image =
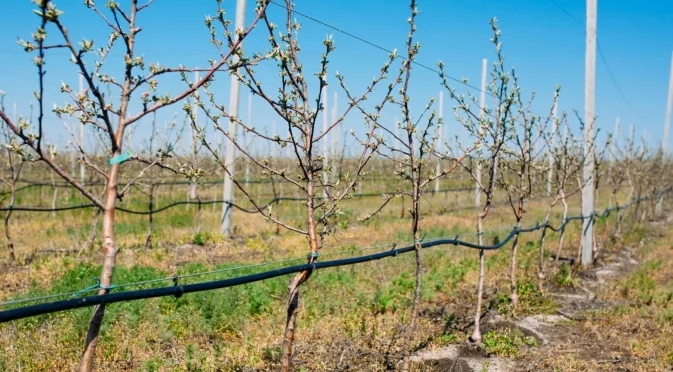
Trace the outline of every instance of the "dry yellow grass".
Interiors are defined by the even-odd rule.
[[[234,295],[230,288],[201,295],[187,295],[179,300],[169,298],[111,305],[96,360],[100,371],[135,370],[233,370],[244,367],[273,368],[276,362],[284,318],[285,278],[280,278],[268,287],[246,286]],[[331,370],[349,367],[361,370],[384,370],[387,356],[394,360],[401,352],[398,336],[406,319],[411,291],[407,275],[413,271],[413,255],[348,267],[317,271],[304,288],[296,344],[296,365],[311,370]],[[204,246],[191,244],[195,233],[194,224],[171,224],[171,219],[184,219],[185,207],[180,207],[155,220],[160,229],[155,238],[155,249],[144,250],[145,227],[119,233],[119,269],[150,268],[167,275],[200,263],[203,269],[305,256],[306,252],[305,238],[286,232],[275,235],[275,229],[258,216],[235,212],[237,238],[227,241],[217,234],[219,209],[203,208],[201,232],[211,232],[210,240]],[[436,347],[465,340],[471,319],[477,273],[477,251],[453,247],[437,247],[425,252],[427,269],[421,317],[413,344],[417,347]],[[85,309],[30,321],[21,321],[0,325],[0,366],[7,370],[76,370],[89,311]],[[375,197],[344,202],[344,209],[353,214],[335,235],[328,237],[323,254],[379,244],[408,241],[409,221],[400,217],[403,207],[401,201],[394,202],[378,217],[368,223],[358,223],[356,218],[376,208],[378,201]],[[100,257],[95,247],[78,258],[41,256],[26,267],[8,269],[0,274],[0,300],[31,288],[46,289],[59,283],[62,273],[80,269],[83,264],[98,264]],[[55,219],[47,214],[37,217],[19,216],[12,222],[21,256],[46,247],[77,247],[82,241],[61,232],[90,225],[91,211]],[[423,231],[440,235],[474,231],[476,210],[442,211],[472,204],[472,193],[466,192],[458,196],[428,195],[424,202]],[[509,255],[507,247],[500,251],[488,253],[487,298],[496,308],[506,292],[506,277]],[[522,239],[519,276],[523,284],[535,279],[538,234],[530,234]],[[495,209],[486,221],[486,230],[511,228],[511,212],[505,205]],[[530,203],[524,226],[542,220],[547,201],[537,200]],[[542,308],[536,294],[522,299],[522,306],[531,311],[542,311],[552,302],[546,298]],[[564,256],[574,256],[578,231],[576,227],[570,229]],[[299,208],[284,201],[278,209],[291,220]],[[120,215],[119,225],[143,224],[144,218]],[[263,301],[262,310],[249,314],[247,297]],[[210,312],[226,312],[222,318],[209,320]],[[82,278],[82,287],[92,284],[93,278]],[[46,237],[49,228],[60,232]],[[216,275],[196,279],[201,280],[217,279]],[[211,304],[198,304],[198,301],[218,301]],[[549,247],[556,247],[553,233]],[[570,214],[577,212],[577,199]]]

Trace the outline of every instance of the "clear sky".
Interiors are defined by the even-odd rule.
[[[535,112],[547,111],[556,84],[562,86],[560,108],[573,116],[573,109],[584,115],[584,37],[585,0],[435,0],[419,2],[416,39],[422,46],[418,61],[434,68],[440,59],[447,63],[446,71],[455,78],[467,77],[471,84],[478,86],[482,58],[494,58],[489,18],[498,17],[507,65],[516,68],[525,93],[536,92]],[[621,117],[622,128],[635,123],[638,137],[648,131],[651,144],[659,143],[663,129],[673,38],[673,0],[638,1],[616,0],[598,0],[598,38],[603,58],[598,53],[596,99],[597,127],[604,131],[612,131],[616,116]],[[215,50],[208,42],[208,34],[203,22],[205,14],[215,14],[216,1],[157,1],[146,11],[140,14],[138,21],[143,30],[139,35],[137,51],[144,54],[146,63],[159,61],[162,65],[207,66],[207,60],[218,58]],[[403,50],[409,13],[408,2],[400,0],[334,1],[296,0],[296,10],[388,49]],[[9,109],[16,102],[20,114],[28,115],[33,90],[37,88],[36,69],[31,62],[32,55],[23,52],[16,42],[18,36],[28,40],[40,21],[31,9],[35,6],[28,0],[4,0],[0,19],[4,29],[0,36],[0,89],[6,92],[5,102]],[[330,77],[337,70],[344,75],[355,94],[377,74],[386,57],[386,53],[316,22],[297,16],[303,25],[300,37],[304,64],[314,72],[323,49],[322,40],[328,34],[334,34],[336,49],[330,61]],[[55,4],[66,13],[61,17],[75,40],[93,39],[98,47],[106,42],[108,30],[102,21],[79,1],[61,0]],[[47,91],[44,98],[48,108],[55,102],[61,104],[68,99],[59,92],[60,79],[77,86],[76,72],[64,51],[47,53]],[[417,67],[411,91],[416,108],[420,108],[441,89],[437,74]],[[59,120],[50,112],[46,122],[50,142],[62,144],[68,137]],[[272,114],[261,101],[254,100],[253,121],[257,127],[271,127]],[[264,27],[259,27],[245,43],[246,52],[260,51],[267,47]],[[215,85],[219,103],[228,103],[229,76],[222,74]],[[159,91],[169,91],[174,95],[184,88],[178,80],[161,81]],[[269,67],[260,68],[260,76],[271,84],[277,84],[277,74]],[[120,75],[114,65],[119,65],[122,54],[119,47],[109,58],[110,72]],[[158,121],[169,121],[182,105],[163,110]],[[361,128],[359,115],[351,115],[346,122],[346,129]],[[246,119],[248,93],[243,89],[241,99],[241,118]],[[277,23],[282,23],[282,9],[270,4],[271,13]],[[235,1],[224,0],[229,19],[233,20]],[[147,122],[138,124],[136,136],[141,137],[147,133]],[[382,117],[391,123],[398,113],[386,111]],[[252,1],[248,0],[247,24],[253,17]],[[52,26],[49,30],[52,41],[61,41]],[[453,104],[447,97],[444,111],[448,115]],[[333,83],[329,89],[331,94],[337,87]],[[451,132],[453,121],[447,120]],[[120,1],[122,6],[127,6],[128,1]]]

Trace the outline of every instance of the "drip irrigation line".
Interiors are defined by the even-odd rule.
[[[156,283],[173,281],[188,278],[211,275],[225,272],[229,272],[252,268],[267,266],[304,259],[307,257],[303,256],[259,263],[255,264],[251,264],[196,273],[179,275],[175,274],[172,276],[135,282],[125,283],[113,286],[108,289],[117,289]],[[35,302],[47,299],[80,295],[89,292],[93,292],[101,289],[100,285],[96,284],[77,291],[61,293],[36,297],[0,302],[0,307],[8,305],[30,302]],[[332,256],[348,253],[354,253],[391,247],[390,243],[356,249],[352,249],[322,254],[321,257]],[[410,244],[413,242],[406,242],[402,244]]]
[[[179,284],[180,276],[170,277],[174,281],[174,286],[145,289],[63,300],[0,311],[0,323],[41,315],[90,306],[137,300],[171,296],[178,298],[184,294],[225,288],[257,282],[303,271],[311,271],[319,269],[352,265],[396,256],[414,251],[416,244],[411,244],[401,248],[393,248],[389,250],[373,254],[334,260],[295,265],[253,274],[233,278],[183,285]],[[504,239],[493,245],[481,245],[456,238],[440,238],[428,241],[418,242],[422,249],[426,249],[442,245],[450,245],[482,250],[497,250],[508,244],[514,237],[523,233],[529,233],[549,228],[553,231],[563,231],[569,222],[591,218],[600,218],[608,216],[611,212],[629,208],[633,205],[652,200],[654,196],[649,196],[634,200],[623,205],[607,208],[601,213],[595,212],[588,216],[574,216],[565,218],[561,225],[554,227],[549,222],[541,223],[525,228],[515,226]],[[88,291],[101,289],[99,285],[89,287],[74,293],[79,294]],[[657,198],[671,190],[670,186],[655,194]],[[165,281],[168,279],[155,279],[145,283]],[[121,286],[110,286],[104,290],[112,290]],[[263,264],[247,265],[252,268]],[[136,285],[138,283],[129,283],[122,286]],[[181,277],[185,278],[196,275],[189,274]],[[42,299],[53,298],[45,295]],[[284,262],[297,259],[280,260]]]

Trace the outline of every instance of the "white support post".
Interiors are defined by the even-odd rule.
[[[548,154],[548,167],[547,192],[550,197],[552,194],[552,182],[553,178],[554,158],[554,152],[556,148],[556,142],[558,127],[557,111],[558,107],[558,100],[556,100],[553,107],[552,114],[552,122],[551,137],[550,146]]]
[[[662,160],[661,167],[662,165],[662,186],[664,180],[665,170],[664,166],[665,166],[668,153],[668,146],[670,130],[671,121],[671,117],[673,109],[673,54],[672,54],[670,75],[669,80],[668,95],[667,100],[665,121],[661,152]],[[655,211],[656,214],[660,214],[662,210],[664,197],[661,193]]]
[[[441,154],[443,148],[442,137],[442,128],[443,127],[439,126],[437,131],[438,135],[438,145],[436,149],[437,153]],[[438,117],[440,122],[443,121],[443,91],[440,90],[439,95],[439,108]],[[436,178],[435,180],[434,191],[436,195],[439,192],[440,188],[440,178]],[[439,174],[441,171],[441,159],[439,156],[436,163],[436,174]]]
[[[582,194],[582,229],[581,252],[581,266],[588,266],[593,263],[594,233],[594,220],[593,216],[594,210],[595,182],[594,178],[595,164],[593,140],[594,135],[595,81],[596,49],[597,0],[587,0],[586,17],[586,48],[585,71],[585,80],[584,147],[583,181]]]
[[[79,127],[79,139],[80,145],[83,150],[86,148],[84,141],[85,141],[84,130],[84,124],[80,122]],[[84,187],[86,178],[86,171],[85,164],[82,162],[80,165],[80,182]],[[80,72],[79,77],[79,92],[81,96],[85,93],[84,84],[84,77]]]
[[[235,148],[234,141],[236,141],[237,125],[236,121],[230,119],[229,128],[229,134],[231,139],[226,148],[226,152],[225,163],[230,173],[224,175],[223,194],[224,203],[222,216],[221,231],[226,237],[231,237],[232,212],[233,194],[233,185],[235,153]],[[238,115],[240,90],[240,82],[235,74],[231,76],[230,97],[230,102],[229,107],[231,116],[237,119]],[[236,9],[235,27],[236,37],[240,37],[237,31],[244,29],[245,17],[246,0],[237,0]],[[234,54],[232,63],[235,65],[239,62],[238,54]],[[238,46],[242,49],[242,42]]]
[[[486,90],[487,68],[487,60],[485,57],[482,61],[482,65],[480,101],[480,119],[485,115],[486,103]],[[478,163],[476,167],[476,172],[475,179],[476,177],[475,188],[475,206],[478,207],[481,205],[481,191],[480,184],[482,180],[481,175],[481,163]],[[479,161],[481,159],[476,159]]]

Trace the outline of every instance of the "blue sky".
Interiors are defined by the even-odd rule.
[[[478,86],[482,57],[492,62],[494,56],[489,19],[497,16],[501,28],[507,67],[515,67],[525,93],[536,92],[535,112],[546,112],[556,85],[561,85],[560,110],[584,112],[584,30],[585,0],[554,0],[563,10],[549,0],[453,0],[448,1],[420,1],[416,39],[422,46],[418,61],[434,68],[439,60],[445,61],[447,74],[457,78],[467,77],[471,84]],[[618,115],[623,127],[635,123],[638,137],[648,131],[652,144],[659,143],[663,127],[671,54],[673,50],[673,2],[664,0],[637,2],[622,0],[600,0],[598,6],[598,38],[607,66],[598,54],[596,98],[597,127],[610,132]],[[217,56],[203,24],[204,15],[216,13],[216,1],[158,1],[140,15],[138,21],[143,30],[139,35],[137,51],[144,54],[146,63],[153,61],[170,66],[207,67],[207,60]],[[296,0],[297,10],[386,48],[403,50],[409,13],[408,2],[399,0],[323,1]],[[5,1],[0,17],[4,30],[0,35],[0,89],[6,92],[5,102],[8,110],[16,103],[20,114],[27,115],[37,81],[31,55],[25,54],[16,43],[17,36],[28,40],[40,21],[32,12],[33,4],[28,0]],[[344,75],[352,91],[358,93],[377,74],[387,54],[318,23],[296,16],[303,26],[300,36],[303,60],[308,70],[315,71],[323,49],[322,38],[333,33],[336,49],[330,60],[330,77],[337,70]],[[61,0],[55,4],[66,13],[61,18],[75,40],[93,39],[99,47],[107,38],[108,29],[82,2]],[[49,109],[53,102],[61,104],[68,98],[59,93],[59,81],[63,80],[75,87],[77,83],[76,71],[65,52],[55,50],[47,55],[47,91],[44,98]],[[417,67],[411,91],[416,112],[441,89],[438,75]],[[61,123],[50,112],[45,122],[49,141],[62,145],[69,138]],[[272,114],[261,101],[254,100],[253,121],[257,127],[271,127]],[[246,42],[245,51],[250,52],[264,50],[266,30],[260,26]],[[219,102],[228,103],[229,76],[223,74],[214,86]],[[178,80],[170,79],[160,83],[159,91],[169,91],[174,95],[184,88]],[[259,68],[261,79],[277,85],[276,72],[269,66]],[[170,120],[181,109],[179,105],[163,110],[158,116],[159,123]],[[360,115],[351,115],[346,122],[346,129],[360,129]],[[282,22],[282,8],[270,4],[271,14],[278,24]],[[246,119],[248,93],[242,90],[240,116]],[[135,138],[146,136],[148,120],[137,124]],[[224,0],[224,6],[233,22],[235,1]],[[121,52],[109,56],[108,66],[120,65]],[[398,113],[386,110],[382,117],[392,125]],[[248,0],[246,23],[253,19],[252,1]],[[444,110],[448,117],[454,104],[446,97]],[[450,133],[456,133],[455,123],[447,117],[447,125]],[[53,40],[59,40],[53,27],[48,29]],[[331,78],[330,95],[336,88],[336,80]],[[608,73],[608,67],[617,84],[617,88]],[[345,99],[341,93],[341,109]],[[128,1],[119,1],[125,7]]]

